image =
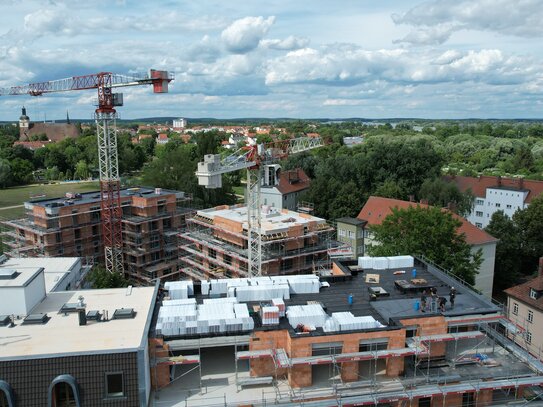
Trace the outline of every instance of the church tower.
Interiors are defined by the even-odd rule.
[[[30,125],[30,120],[26,113],[26,109],[23,105],[22,109],[22,113],[19,119],[20,139],[24,141],[28,139],[28,132]]]

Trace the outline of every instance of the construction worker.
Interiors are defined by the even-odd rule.
[[[453,287],[451,287],[449,295],[449,299],[451,304],[451,308],[454,308],[455,299],[456,295],[456,289]]]
[[[434,286],[432,289],[431,287],[431,312],[437,312],[437,300],[438,302],[437,294],[437,290]]]
[[[445,312],[445,305],[447,301],[445,297],[439,297],[439,308],[441,312]]]
[[[425,289],[422,293],[421,297],[421,301],[420,308],[422,312],[426,312],[427,302],[426,290]]]

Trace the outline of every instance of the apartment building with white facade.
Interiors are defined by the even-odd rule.
[[[456,184],[461,192],[467,192],[469,189],[475,197],[474,205],[470,214],[466,217],[468,221],[481,229],[487,227],[494,213],[501,210],[510,218],[517,210],[521,210],[526,208],[532,200],[543,192],[543,181],[526,180],[522,178],[508,178],[489,176],[470,177],[456,176],[448,176],[447,180]]]

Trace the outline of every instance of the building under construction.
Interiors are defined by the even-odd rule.
[[[197,211],[195,215],[187,220],[187,231],[179,236],[184,243],[180,246],[186,253],[183,259],[187,266],[183,270],[187,276],[197,279],[204,278],[247,277],[247,252],[248,242],[247,207],[240,205],[235,206],[221,206]],[[334,229],[323,219],[304,213],[300,213],[285,209],[279,209],[263,205],[260,231],[262,239],[262,275],[302,274],[311,272],[316,269],[328,266],[328,252],[340,245],[334,241]]]
[[[186,215],[190,212],[186,205],[191,198],[182,192],[157,188],[128,188],[121,191],[123,259],[125,274],[134,282],[145,283],[157,277],[165,279],[177,277],[179,270],[179,246],[177,237],[180,229],[184,227]],[[4,242],[11,250],[7,253],[12,256],[31,256],[54,257],[64,256],[92,257],[99,262],[104,262],[104,245],[102,237],[100,191],[78,194],[67,193],[66,197],[25,202],[26,217],[22,219],[5,221]]]
[[[524,336],[523,330],[507,320],[502,305],[494,303],[431,264],[408,256],[397,258],[374,258],[359,264],[355,261],[335,261],[332,269],[322,275],[306,275],[171,282],[166,286],[167,294],[155,311],[151,351],[152,380],[155,391],[152,401],[161,406],[264,406],[269,405],[292,406],[451,406],[542,405],[543,363],[514,343]],[[454,302],[439,306],[428,296],[425,306],[421,302],[421,293],[435,291],[435,299],[448,298],[453,286],[456,294]]]

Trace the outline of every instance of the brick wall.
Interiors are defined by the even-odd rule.
[[[139,406],[138,381],[137,353],[128,353],[87,355],[49,358],[45,359],[32,359],[13,361],[0,361],[0,379],[9,383],[15,393],[16,405],[28,407],[42,407],[47,404],[48,393],[50,384],[57,376],[65,374],[73,376],[78,383],[82,405],[86,407],[96,407],[105,405],[126,406]],[[106,372],[123,372],[125,397],[109,402],[105,398],[105,376]]]

